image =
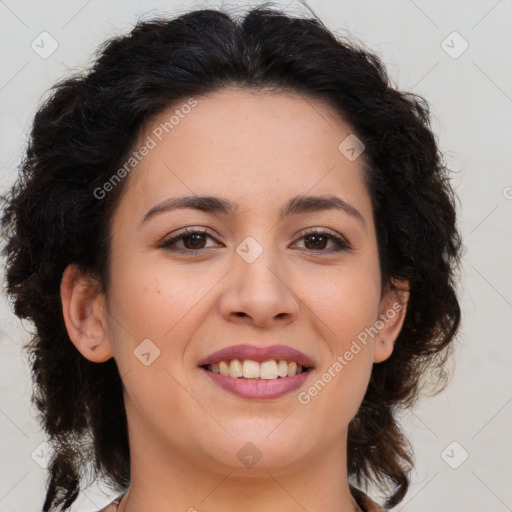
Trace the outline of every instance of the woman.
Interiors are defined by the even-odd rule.
[[[51,464],[44,511],[65,510],[76,500],[90,466],[120,495],[104,511],[241,510],[376,511],[382,508],[365,493],[374,483],[385,497],[385,508],[399,504],[407,491],[413,455],[395,417],[399,408],[411,407],[428,372],[442,368],[461,320],[454,280],[460,252],[452,189],[429,123],[428,104],[420,97],[393,89],[380,60],[369,51],[331,34],[319,19],[294,18],[274,9],[260,6],[239,19],[215,10],[197,10],[176,18],[140,22],[130,34],[107,41],[91,70],[61,82],[37,114],[18,182],[6,198],[2,220],[6,244],[8,292],[13,296],[17,316],[33,321],[36,329],[29,346],[35,385],[34,399],[56,455]]]

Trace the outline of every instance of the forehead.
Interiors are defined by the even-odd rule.
[[[151,146],[129,178],[129,185],[125,195],[129,195],[132,209],[143,210],[171,196],[186,195],[207,195],[228,196],[248,207],[254,202],[268,207],[279,206],[290,197],[312,192],[316,195],[339,193],[352,196],[361,204],[369,200],[363,178],[363,156],[351,161],[343,152],[343,141],[352,136],[352,128],[326,103],[294,92],[259,91],[231,88],[190,99],[186,98],[165,111],[148,123],[139,140],[138,147]],[[359,204],[364,211],[365,205]]]

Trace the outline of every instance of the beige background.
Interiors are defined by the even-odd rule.
[[[510,52],[512,45],[512,1],[356,0],[309,0],[309,4],[332,30],[350,32],[381,56],[398,86],[421,94],[431,102],[434,128],[454,174],[454,183],[460,198],[460,224],[466,243],[462,288],[463,319],[451,384],[440,396],[423,400],[415,411],[403,419],[416,451],[417,466],[409,494],[395,510],[407,512],[504,512],[512,510],[512,375],[511,369],[512,285],[510,232],[512,203],[511,147],[512,123],[512,70]],[[0,0],[0,129],[0,184],[2,193],[13,181],[33,115],[49,87],[70,69],[81,67],[90,61],[99,42],[112,35],[128,31],[139,17],[187,10],[192,7],[219,6],[220,2],[88,0]],[[0,512],[41,511],[46,473],[34,460],[44,460],[44,438],[30,403],[30,373],[19,347],[29,338],[3,298],[0,303],[0,472]],[[83,491],[73,510],[93,512],[112,498],[95,486]],[[41,33],[47,31],[59,46],[47,59],[32,50],[31,43],[46,37],[45,49],[50,50],[52,41]],[[277,1],[292,12],[307,12],[297,1]],[[248,4],[241,2],[223,3],[227,7]],[[451,468],[462,461],[467,451],[469,457],[456,469]]]

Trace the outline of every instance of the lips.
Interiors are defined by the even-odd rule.
[[[315,365],[313,359],[304,353],[289,346],[283,345],[275,345],[262,347],[254,345],[242,344],[224,348],[211,354],[199,362],[198,366],[204,366],[222,361],[229,361],[235,359],[262,362],[270,360],[284,360],[297,363],[307,368],[313,368]]]
[[[312,358],[297,349],[284,345],[262,346],[242,344],[224,348],[211,354],[199,362],[199,366],[204,375],[217,386],[231,394],[246,399],[266,400],[279,398],[298,390],[311,376],[315,364]],[[287,361],[290,367],[286,376],[276,374],[275,362],[285,366]],[[232,376],[230,362],[235,363],[239,370],[242,360],[244,365],[242,378],[239,371]],[[258,379],[254,375],[246,376],[246,369],[250,374],[257,370],[261,373]],[[263,371],[263,365],[274,365],[273,371]],[[229,374],[226,374],[226,365],[229,365]],[[245,368],[246,363],[250,365],[251,369]],[[295,367],[298,371],[301,366],[300,373],[296,374]],[[219,368],[219,362],[224,368]],[[258,363],[262,365],[258,370]],[[214,372],[212,366],[217,367]]]

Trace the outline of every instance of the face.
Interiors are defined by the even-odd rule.
[[[371,201],[363,179],[363,155],[355,159],[338,147],[353,130],[323,103],[292,93],[260,93],[227,88],[196,99],[195,107],[182,109],[167,132],[161,128],[180,105],[158,117],[140,138],[140,145],[152,146],[132,172],[112,220],[111,273],[102,328],[105,341],[117,363],[123,382],[131,438],[155,453],[171,453],[214,469],[233,467],[242,472],[248,469],[246,455],[262,458],[257,467],[282,467],[306,464],[331,450],[344,454],[347,429],[364,396],[373,364],[388,358],[401,325],[396,296],[383,293]],[[213,372],[226,371],[220,360],[228,361],[239,358],[242,372],[261,371],[262,379],[240,379]],[[293,377],[293,363],[300,361],[310,369]],[[290,370],[290,376],[276,377],[274,363],[257,363],[275,359],[279,371]],[[185,201],[173,208],[171,201],[186,197],[197,200],[195,205]],[[241,345],[246,346],[217,357],[215,352]],[[198,201],[203,195],[221,200]],[[237,363],[230,363],[231,371],[237,373]]]

